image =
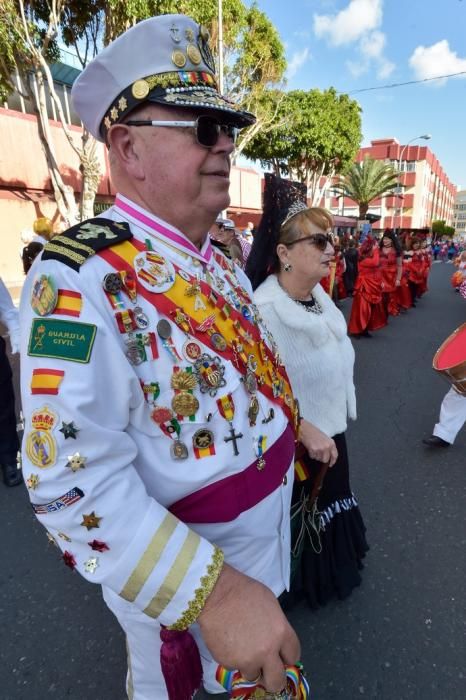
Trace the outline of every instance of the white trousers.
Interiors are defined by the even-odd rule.
[[[160,664],[160,652],[161,644],[159,623],[137,609],[135,605],[129,603],[103,585],[102,589],[104,601],[116,617],[126,636],[128,661],[127,686],[128,700],[167,700],[168,696]],[[194,637],[199,648],[203,670],[203,679],[204,687],[211,692],[226,692],[215,680],[217,664],[212,658],[203,641],[197,625],[193,625],[190,630]]]
[[[466,395],[462,395],[455,391],[452,386],[445,396],[441,404],[439,422],[434,426],[433,434],[451,444],[453,444],[458,433],[466,421]]]

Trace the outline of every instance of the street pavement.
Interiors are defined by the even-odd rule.
[[[466,303],[450,286],[451,265],[433,265],[429,292],[410,313],[390,321],[390,325],[369,339],[355,340],[358,421],[350,426],[348,436],[352,484],[366,522],[371,550],[367,556],[362,585],[346,602],[336,601],[314,613],[301,604],[288,615],[302,642],[302,657],[310,682],[313,700],[465,700],[466,696],[466,507],[466,427],[461,431],[453,448],[434,450],[422,446],[421,438],[430,435],[448,385],[430,368],[436,347],[466,318]],[[8,489],[0,485],[1,566],[0,571],[0,700],[124,700],[125,644],[118,625],[101,599],[99,590],[63,566],[58,550],[48,543],[44,531],[32,514],[24,487]],[[341,307],[347,315],[351,301],[344,300]],[[13,361],[16,380],[18,369],[16,357]]]

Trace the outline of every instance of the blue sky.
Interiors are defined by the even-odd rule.
[[[288,64],[287,87],[291,89],[327,88],[333,86],[338,90],[344,92],[466,71],[466,0],[257,0],[258,5],[274,23],[286,48]],[[466,189],[466,74],[456,78],[352,94],[362,106],[363,145],[368,145],[371,139],[394,137],[403,144],[419,135],[429,133],[433,136],[429,142],[419,141],[420,145],[428,145],[435,154],[453,183]]]

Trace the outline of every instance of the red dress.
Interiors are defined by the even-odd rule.
[[[345,271],[346,267],[345,262],[343,256],[341,252],[336,254],[336,263],[335,284],[337,285],[338,297],[339,300],[347,297],[347,294],[343,279],[343,275]]]
[[[380,269],[379,252],[378,248],[374,248],[370,257],[366,257],[358,260],[358,276],[355,284],[352,308],[348,326],[348,332],[357,336],[367,330],[378,330],[387,325],[387,315],[382,296],[382,277]]]
[[[402,274],[400,282],[400,286],[398,288],[397,297],[398,303],[401,309],[406,310],[412,307],[412,298],[408,282],[408,266],[403,259],[402,266]]]
[[[398,269],[397,264],[397,257],[395,249],[391,247],[389,248],[382,247],[380,250],[380,264],[383,283],[383,290],[384,298],[388,314],[395,316],[399,315],[400,311],[400,304],[398,298],[398,287],[396,281]]]
[[[422,257],[422,280],[419,286],[418,292],[420,297],[421,295],[428,291],[428,279],[430,271],[431,265],[431,255],[428,249],[422,249],[421,253]]]

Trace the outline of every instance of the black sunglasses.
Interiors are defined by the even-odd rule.
[[[332,239],[330,234],[321,233],[311,234],[311,235],[296,239],[296,240],[289,243],[283,244],[288,248],[300,242],[310,241],[320,250],[324,252],[328,244],[333,245]]]
[[[124,123],[130,126],[143,126],[189,128],[194,128],[197,141],[201,146],[208,148],[214,147],[217,143],[221,133],[223,133],[235,143],[238,135],[239,129],[233,125],[219,122],[214,118],[206,115],[201,115],[194,121],[183,121],[179,120],[173,121],[151,120],[130,120]]]

